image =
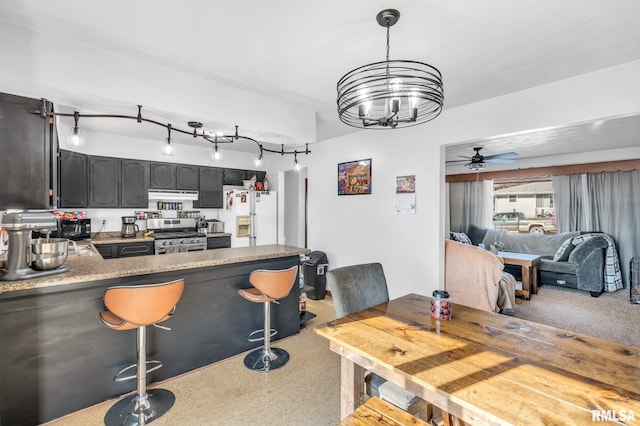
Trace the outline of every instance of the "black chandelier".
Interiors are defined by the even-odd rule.
[[[204,126],[201,122],[190,121],[186,124],[194,130],[185,130],[151,119],[142,116],[142,106],[138,104],[138,110],[137,115],[95,114],[82,114],[77,111],[73,113],[67,113],[48,111],[46,107],[47,100],[42,98],[42,107],[32,112],[43,117],[53,117],[57,116],[74,118],[74,126],[70,135],[67,141],[67,145],[79,148],[83,147],[85,142],[81,135],[78,125],[79,118],[115,118],[136,120],[139,123],[145,122],[157,125],[167,129],[167,136],[164,140],[165,144],[162,150],[163,155],[175,155],[175,147],[171,133],[172,131],[193,136],[195,138],[201,138],[207,141],[213,145],[212,159],[217,160],[221,160],[221,155],[218,144],[230,144],[242,140],[252,142],[256,144],[259,150],[259,154],[254,163],[256,166],[260,166],[265,152],[283,155],[294,155],[294,169],[300,170],[300,165],[297,159],[297,154],[311,154],[307,143],[304,150],[285,150],[282,143],[280,150],[269,149],[256,140],[248,136],[240,135],[238,131],[238,125],[235,125],[235,133],[230,135],[226,135],[222,133],[212,133],[198,130]]]
[[[386,9],[377,14],[376,20],[381,26],[386,27],[386,60],[358,67],[344,75],[337,83],[337,106],[340,120],[350,126],[361,128],[385,128],[408,127],[430,121],[439,115],[443,107],[444,99],[442,76],[438,69],[425,63],[406,60],[389,60],[389,28],[399,20],[400,14],[396,9]]]

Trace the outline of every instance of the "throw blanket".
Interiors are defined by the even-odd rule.
[[[621,273],[618,256],[613,239],[608,234],[594,233],[579,235],[572,240],[572,244],[576,246],[583,242],[592,238],[604,238],[608,244],[606,251],[605,260],[604,283],[604,291],[611,292],[623,288],[622,276]]]
[[[499,310],[497,304],[499,289],[498,283],[502,277],[503,264],[499,258],[488,251],[475,246],[464,244],[449,240],[445,240],[445,289],[449,292],[452,302],[495,313]]]

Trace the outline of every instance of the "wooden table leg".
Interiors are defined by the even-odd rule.
[[[364,383],[364,379],[365,369],[359,365],[342,356],[341,359],[341,418],[343,419],[352,413],[358,407],[363,404],[365,400]]]
[[[537,263],[536,263],[532,265],[531,270],[531,274],[532,280],[531,278],[532,285],[531,290],[532,294],[537,294],[538,292],[538,267]]]
[[[522,265],[522,287],[523,287],[522,291],[522,295],[525,300],[530,300],[531,284],[531,268],[526,265]]]

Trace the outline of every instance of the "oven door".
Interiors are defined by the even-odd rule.
[[[155,254],[161,254],[180,253],[185,252],[206,250],[206,240],[203,242],[185,243],[169,244],[163,245],[162,242],[167,240],[158,241],[158,240],[154,242],[155,250]]]

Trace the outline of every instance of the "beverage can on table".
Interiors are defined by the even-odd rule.
[[[431,306],[431,316],[436,319],[441,320],[451,320],[451,302],[450,298],[449,293],[443,290],[437,290],[432,293]]]

